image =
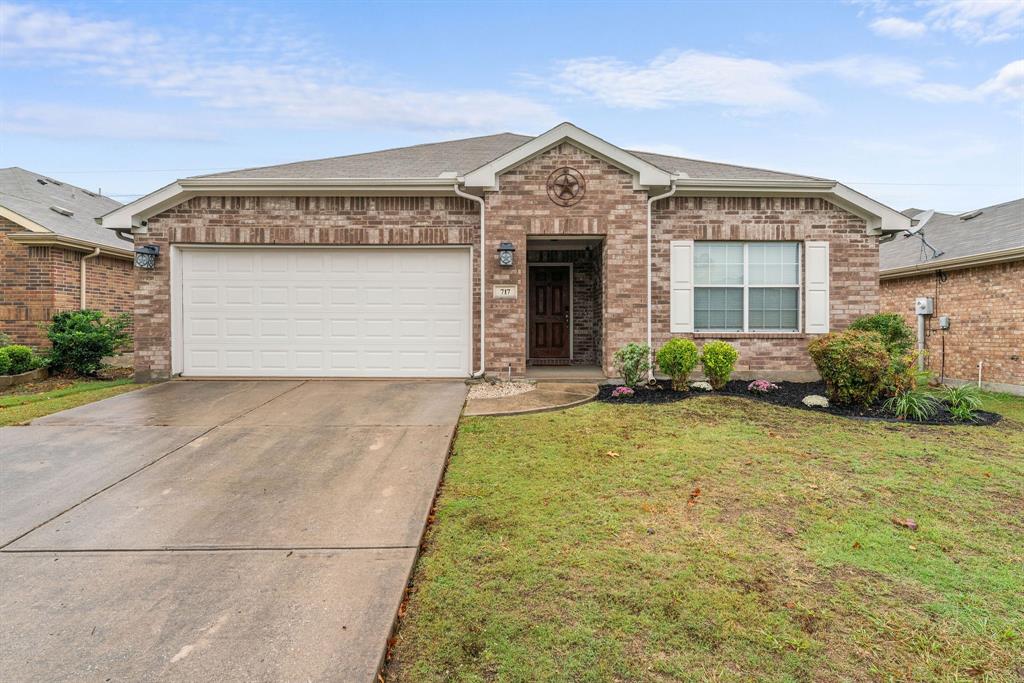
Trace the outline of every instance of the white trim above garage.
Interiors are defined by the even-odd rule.
[[[466,246],[390,246],[384,247],[191,245],[174,245],[171,250],[172,320],[172,372],[187,377],[463,377],[469,376],[472,345],[472,317],[471,248]]]

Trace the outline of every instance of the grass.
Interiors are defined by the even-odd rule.
[[[1024,398],[988,394],[985,407],[1007,415],[996,427],[932,427],[852,420],[734,398],[708,397],[660,406],[614,406],[596,403],[558,413],[463,420],[386,673],[388,681],[823,681],[1020,680],[1024,675]],[[893,524],[892,517],[916,519],[916,533]]]
[[[0,396],[0,426],[20,425],[42,416],[82,405],[137,389],[144,385],[134,384],[129,378],[115,380],[76,380],[65,386],[55,389],[33,393],[24,393],[31,390],[28,385],[18,386],[18,393],[10,393]]]

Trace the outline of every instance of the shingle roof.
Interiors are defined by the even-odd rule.
[[[311,179],[343,178],[436,178],[445,173],[465,174],[530,141],[534,137],[509,133],[390,149],[381,151],[218,173],[196,177],[209,178],[305,178]],[[687,174],[690,178],[715,179],[737,179],[822,180],[817,178],[748,167],[697,160],[651,153],[631,151],[636,156],[666,171]]]
[[[981,213],[968,220],[962,220],[960,216],[970,216],[973,212],[956,215],[936,212],[925,224],[922,231],[930,245],[945,253],[936,259],[927,258],[931,252],[923,249],[919,238],[899,236],[881,245],[880,266],[882,271],[925,263],[938,265],[945,261],[990,253],[1008,249],[1024,247],[1024,198],[980,209]]]
[[[0,169],[0,205],[60,236],[86,241],[98,245],[131,250],[131,244],[117,238],[113,232],[97,224],[94,219],[122,206],[120,202],[78,187],[17,167]],[[70,216],[54,211],[51,207],[72,212]]]

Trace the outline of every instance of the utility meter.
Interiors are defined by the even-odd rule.
[[[942,330],[948,330],[950,327],[950,320],[949,316],[939,316],[939,328]]]
[[[915,304],[915,313],[918,315],[933,315],[933,299],[930,297],[917,297]]]

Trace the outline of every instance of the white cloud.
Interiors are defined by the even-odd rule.
[[[73,15],[61,10],[5,3],[0,14],[0,32],[4,37],[5,60],[11,65],[57,65],[115,85],[140,89],[156,96],[191,99],[209,108],[235,111],[249,120],[284,120],[294,126],[313,128],[371,124],[401,127],[472,131],[553,125],[560,119],[549,106],[525,97],[489,90],[438,90],[375,85],[360,77],[360,69],[311,58],[304,40],[285,35],[280,29],[266,34],[263,29],[243,26],[233,40],[238,49],[227,53],[214,36],[164,34],[123,21],[96,20]]]
[[[681,104],[713,104],[753,114],[777,111],[812,110],[818,106],[813,98],[797,90],[793,84],[794,74],[786,67],[763,60],[725,56],[695,51],[667,53],[643,65],[633,65],[613,58],[584,58],[563,62],[554,77],[554,86],[560,91],[593,98],[613,107],[636,109],[656,109]]]
[[[934,29],[950,31],[966,40],[982,43],[997,42],[1009,40],[1020,34],[1024,18],[1024,3],[1020,0],[937,0],[930,3],[931,7],[924,18]]]
[[[907,39],[918,38],[924,35],[928,31],[927,27],[924,23],[907,20],[899,17],[885,17],[874,20],[869,27],[876,33],[882,36],[899,39]]]
[[[16,132],[55,138],[79,139],[89,137],[129,140],[213,141],[218,137],[208,130],[189,125],[178,117],[158,113],[130,111],[100,107],[87,107],[32,103],[18,103],[5,106],[0,117],[4,132]]]
[[[748,115],[759,115],[780,112],[816,111],[822,107],[803,83],[811,79],[834,78],[864,87],[889,90],[899,95],[932,102],[969,102],[990,99],[1020,99],[1024,81],[1024,62],[1009,63],[993,78],[976,87],[928,81],[923,67],[897,59],[866,55],[803,63],[788,64],[690,51],[664,54],[644,64],[632,64],[612,58],[586,58],[560,63],[552,77],[530,79],[538,83],[547,83],[562,93],[593,99],[612,107],[639,110],[668,108],[672,106],[710,104]]]

